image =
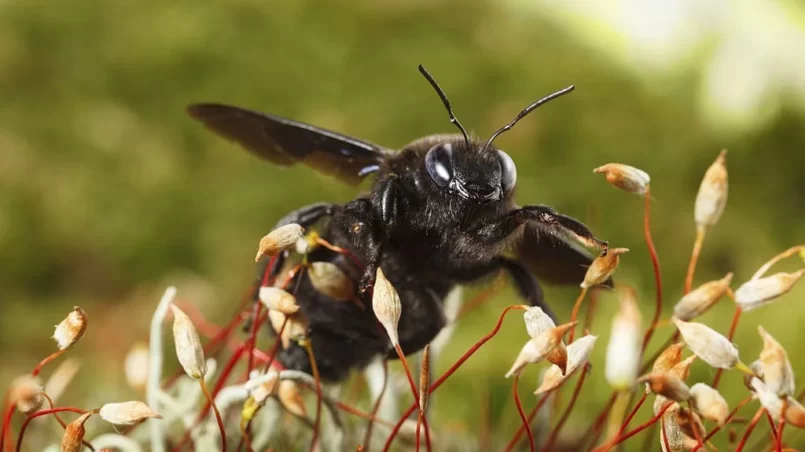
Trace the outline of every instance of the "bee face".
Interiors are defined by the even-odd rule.
[[[438,143],[428,150],[424,160],[425,168],[432,182],[440,188],[469,201],[480,203],[487,203],[499,201],[512,191],[516,183],[516,167],[510,156],[504,152],[495,148],[485,149],[481,143],[470,143],[469,149],[463,141]]]

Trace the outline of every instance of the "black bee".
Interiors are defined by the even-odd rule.
[[[295,222],[307,228],[325,219],[326,223],[318,232],[327,241],[351,251],[364,264],[360,267],[341,254],[319,247],[308,256],[309,261],[332,261],[356,282],[357,294],[370,303],[368,293],[379,266],[398,292],[403,306],[398,337],[404,354],[416,353],[432,340],[446,323],[442,308],[443,299],[453,287],[505,270],[524,299],[550,313],[537,279],[559,284],[580,283],[593,256],[580,244],[606,252],[607,243],[595,237],[585,225],[544,205],[517,206],[513,197],[518,176],[512,157],[494,146],[494,139],[539,106],[574,89],[573,85],[532,103],[484,142],[469,136],[454,115],[447,98],[430,74],[420,65],[419,70],[438,93],[452,121],[462,134],[431,135],[416,140],[396,152],[367,142],[280,117],[220,104],[199,104],[188,107],[189,114],[217,134],[234,141],[259,157],[286,167],[300,162],[355,186],[371,174],[376,178],[370,192],[344,205],[317,203],[287,214],[277,226]],[[396,355],[371,309],[364,309],[353,303],[336,301],[315,290],[303,271],[295,282],[296,298],[309,324],[308,332],[322,379],[333,381],[344,379],[351,369],[363,367],[379,353],[393,359]],[[277,359],[286,367],[310,372],[308,357],[302,348],[294,344],[280,352]],[[282,265],[279,261],[271,271],[278,272]]]

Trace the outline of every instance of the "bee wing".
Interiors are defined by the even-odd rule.
[[[580,244],[571,239],[544,231],[534,226],[530,226],[525,229],[521,244],[518,250],[518,256],[524,262],[540,281],[563,285],[578,285],[583,281],[588,267],[596,256]],[[611,287],[612,283],[611,278],[603,285]]]
[[[223,137],[236,142],[253,154],[278,165],[289,166],[298,162],[352,185],[357,185],[367,175],[377,170],[388,154],[388,150],[379,146],[306,124],[276,116],[227,105],[207,103],[191,105],[187,108],[188,114],[201,122],[210,130]]]

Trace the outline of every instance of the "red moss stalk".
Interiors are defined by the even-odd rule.
[[[519,429],[503,451],[505,452],[509,452],[515,448],[519,443],[522,437],[526,430],[530,430],[529,426],[547,400],[549,396],[553,391],[550,391],[545,393],[534,408],[530,412],[527,417],[527,421],[526,425],[521,425]]]
[[[61,418],[57,413],[53,413],[53,415],[62,428],[65,429],[67,428],[67,423],[63,420]],[[51,397],[46,394],[47,393],[42,392],[41,395],[47,400],[50,409],[56,408],[55,407],[54,403]],[[82,444],[89,449],[94,452],[95,450],[93,446],[88,442],[86,440],[82,440]]]
[[[693,429],[694,438],[697,442],[698,446],[704,447],[704,442],[701,436],[701,432],[700,432],[694,416],[694,412],[692,403],[689,400],[688,405],[688,414],[691,425],[692,431]]]
[[[645,423],[619,437],[616,437],[612,443],[597,448],[592,452],[602,452],[629,439],[649,427],[662,418],[665,413],[673,404],[673,402],[667,402],[655,416]],[[661,423],[661,430],[664,430]],[[669,447],[667,450],[671,450]]]
[[[288,322],[288,317],[286,316],[279,330],[276,334],[276,338],[277,338],[269,351],[268,355],[268,359],[265,363],[263,373],[268,372],[275,359],[277,353],[281,344],[280,336],[281,337]]]
[[[591,426],[587,430],[583,436],[585,438],[589,438],[592,434],[592,439],[591,443],[592,445],[596,444],[603,430],[603,426],[609,413],[617,398],[617,392],[612,392],[611,396]]]
[[[698,225],[697,230],[696,237],[686,276],[684,287],[684,294],[689,293],[692,289],[695,270],[697,263],[704,241],[706,230],[704,226]]]
[[[64,353],[68,348],[58,350],[50,355],[44,359],[36,366],[32,372],[32,376],[38,376],[44,366],[56,359]]]
[[[783,431],[785,424],[785,419],[783,418],[782,417],[778,425],[776,437],[775,451],[778,452],[782,452],[782,447],[783,441],[782,439],[783,435]]]
[[[515,375],[513,383],[513,393],[514,401],[521,419],[523,426],[522,428],[525,429],[527,435],[529,440],[529,447],[531,452],[535,452],[535,444],[532,432],[531,433],[530,423],[526,416],[519,397],[517,389],[518,389],[519,373]]]
[[[225,429],[220,413],[216,405],[215,405],[213,397],[208,388],[205,380],[203,377],[197,381],[199,381],[202,391],[207,399],[208,403],[212,406],[219,428],[221,436],[222,447],[222,451],[225,452],[227,451],[227,443]]]
[[[752,400],[751,395],[741,401],[733,410],[728,416],[725,421],[723,425],[728,425],[737,413],[741,408]],[[719,432],[722,426],[717,426],[703,438],[703,443],[707,443],[715,434]],[[704,444],[699,444],[690,451],[695,452],[702,448]]]
[[[7,407],[5,411],[3,419],[2,430],[0,430],[0,451],[5,451],[5,438],[9,435],[10,429],[11,420],[14,412],[14,405],[7,400]],[[9,446],[11,446],[11,442],[9,442]]]
[[[648,248],[652,263],[655,281],[656,298],[655,313],[649,328],[645,334],[643,342],[643,349],[645,350],[654,332],[659,321],[662,310],[663,297],[662,296],[662,284],[660,264],[656,249],[652,237],[650,227],[650,208],[651,198],[648,187],[643,197],[645,201],[644,216],[644,238]]]
[[[737,328],[742,312],[740,306],[736,306],[735,314],[734,314],[731,325],[728,335],[728,338],[731,342],[737,330]],[[719,368],[717,371],[711,386],[715,389],[717,389],[720,382],[721,377],[723,373],[723,369]],[[728,291],[731,297],[731,291]]]
[[[609,442],[604,450],[605,452],[609,450],[616,445],[615,441],[617,441],[626,429],[645,401],[647,397],[647,393],[643,391],[643,394],[636,405],[632,410],[624,421],[617,433],[613,438],[613,440]]]
[[[63,412],[71,412],[79,414],[84,414],[88,411],[77,408],[71,407],[62,407],[58,408],[54,408],[38,411],[28,416],[25,420],[21,427],[16,446],[16,452],[20,452],[25,432],[29,423],[34,419],[41,416]]]
[[[214,407],[213,400],[223,387],[242,354],[246,351],[246,345],[239,347],[223,368],[221,373],[213,389],[211,397],[206,397],[207,401],[196,418],[191,428],[187,429],[181,439],[172,450],[172,452],[179,452],[190,440],[192,431],[204,418],[208,413],[210,408]],[[206,387],[206,383],[203,383],[202,391]]]
[[[493,330],[478,341],[469,349],[443,374],[431,385],[428,392],[431,394],[439,387],[467,360],[481,347],[498,333],[501,327],[506,314],[512,310],[526,310],[528,306],[520,305],[513,305],[504,309],[499,318]],[[384,447],[384,452],[388,451],[401,426],[404,422],[418,407],[418,398],[404,413],[394,426]]]
[[[589,369],[589,364],[586,364],[582,370],[570,400],[560,419],[552,431],[547,442],[543,448],[545,450],[552,450],[552,447],[565,423],[569,417],[572,411],[576,401],[579,395]]]
[[[503,285],[504,281],[504,274],[501,270],[498,274],[493,284],[482,292],[478,294],[461,308],[452,323],[456,322],[485,303],[494,293],[499,292]]]
[[[369,452],[371,441],[371,437],[374,420],[376,416],[388,385],[388,364],[386,360],[383,360],[383,383],[378,397],[373,406],[365,434],[363,444],[365,452]]]
[[[759,421],[765,410],[761,406],[755,414],[747,428],[741,440],[736,448],[736,452],[741,452],[745,446],[755,427]]]
[[[413,379],[411,371],[404,354],[399,344],[395,345],[395,349],[404,368],[415,402],[415,407],[419,407],[419,401],[420,399],[419,394]],[[424,413],[421,413],[422,418],[422,422],[426,429],[426,447],[429,452],[431,448],[428,432],[429,428],[428,429],[427,419]],[[420,441],[417,435],[416,442]]]
[[[380,418],[377,418],[374,414],[365,412],[359,409],[340,401],[336,400],[335,403],[336,408],[347,413],[391,428],[395,425],[390,422]],[[364,450],[367,451],[366,447],[364,445]]]
[[[309,339],[305,339],[302,344],[306,351],[308,356],[315,381],[315,387],[317,399],[316,404],[316,412],[313,430],[313,435],[309,451],[314,452],[320,428],[320,423],[322,403],[322,396],[321,381],[312,347]]]
[[[255,300],[253,310],[253,321],[251,333],[247,343],[249,351],[247,363],[247,373],[250,374],[254,365],[254,350],[256,346],[256,340],[257,332],[262,322],[260,318],[262,311],[262,303]]]
[[[570,322],[576,322],[582,304],[585,297],[588,291],[588,287],[583,287],[578,297],[575,302],[572,310]],[[568,344],[572,343],[574,339],[575,333],[575,326],[569,332]]]
[[[429,354],[430,346],[428,343],[422,351],[420,371],[419,390],[419,402],[420,408],[416,426],[416,438],[417,452],[419,451],[420,434],[420,430],[424,420],[424,415],[427,409],[430,364],[429,359]],[[430,434],[427,428],[425,433],[428,444],[428,452],[430,452]]]
[[[364,270],[365,266],[356,255],[349,250],[335,245],[325,240],[320,237],[316,237],[316,243],[330,250],[340,254],[344,255],[352,261],[359,269]]]
[[[664,444],[665,451],[670,451],[672,450],[670,446],[666,431],[664,427],[664,420],[660,420],[660,431],[661,439],[663,442],[663,446]]]
[[[592,329],[593,321],[600,292],[601,291],[595,290],[590,293],[590,299],[587,305],[587,312],[585,318],[584,325],[582,331],[584,332],[588,331]]]

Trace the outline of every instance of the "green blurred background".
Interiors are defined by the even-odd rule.
[[[132,343],[145,339],[151,314],[165,285],[178,284],[181,297],[196,304],[210,319],[228,317],[252,278],[255,244],[285,212],[318,200],[346,202],[358,192],[305,168],[282,169],[268,165],[205,131],[184,114],[186,104],[201,101],[220,101],[276,113],[395,148],[422,135],[454,131],[438,99],[415,68],[424,63],[447,92],[462,123],[485,137],[534,99],[572,83],[578,87],[573,94],[540,109],[497,141],[519,165],[518,202],[545,203],[584,220],[613,245],[631,248],[619,272],[619,281],[637,287],[646,320],[652,315],[654,290],[650,263],[642,237],[641,200],[612,189],[591,169],[612,161],[639,166],[652,175],[653,231],[663,269],[667,312],[679,296],[694,236],[693,201],[704,171],[723,147],[729,149],[730,199],[723,218],[707,237],[697,276],[698,283],[735,271],[736,287],[773,254],[805,240],[805,7],[796,1],[735,2],[727,1],[602,2],[403,0],[364,2],[329,0],[228,1],[12,0],[0,3],[0,349],[2,383],[28,370],[56,347],[47,336],[73,305],[83,306],[92,323],[85,339],[74,351],[84,366],[65,400],[89,406],[127,394],[121,361]],[[481,406],[488,405],[494,441],[506,441],[519,424],[504,374],[526,337],[520,321],[512,317],[500,335],[440,390],[434,414],[445,435],[474,435],[485,422]],[[805,314],[805,287],[800,287],[776,303],[744,316],[736,341],[746,362],[754,360],[762,344],[754,326],[762,323],[789,351],[796,371],[805,372],[802,319]],[[603,356],[616,298],[603,296],[593,330],[600,336],[594,371],[565,430],[582,432],[610,392],[603,377]],[[508,288],[463,321],[438,367],[443,368],[491,327],[504,305],[518,301]],[[701,320],[725,332],[734,309],[726,299]],[[548,289],[552,306],[565,319],[577,292],[573,289]],[[723,383],[724,393],[733,404],[745,395],[740,376],[729,373]],[[522,394],[529,409],[538,368],[526,372]],[[711,381],[714,371],[697,362],[690,381]],[[657,345],[673,331],[666,326],[655,335]]]

